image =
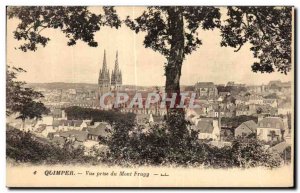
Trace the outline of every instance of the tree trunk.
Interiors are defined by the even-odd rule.
[[[165,68],[166,81],[165,88],[168,97],[172,97],[172,93],[177,93],[178,96],[180,93],[180,83],[181,69],[183,61],[184,55],[184,28],[183,15],[180,9],[180,7],[170,7],[168,11],[169,17],[169,21],[168,19],[169,25],[169,31],[171,35],[171,44],[170,51],[169,55],[167,59],[167,65]],[[180,102],[177,99],[176,103]]]
[[[165,87],[165,91],[168,98],[172,98],[172,93],[177,93],[177,95],[174,107],[170,107],[170,103],[166,103],[167,111],[167,123],[172,135],[173,141],[177,145],[181,145],[181,143],[185,141],[183,140],[187,133],[186,121],[185,120],[184,109],[181,108],[176,110],[176,106],[180,103],[180,84],[181,70],[184,57],[184,27],[183,14],[181,8],[176,6],[169,8],[168,13],[169,19],[168,17],[169,32],[171,36],[171,40],[170,45],[171,43],[170,51],[169,55],[167,59],[167,64],[165,68],[166,82]]]

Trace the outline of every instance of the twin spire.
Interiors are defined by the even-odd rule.
[[[118,51],[116,52],[116,56],[114,70],[112,70],[112,72],[111,77],[109,71],[107,64],[106,57],[106,51],[104,50],[103,64],[102,69],[100,69],[99,77],[98,82],[99,86],[107,85],[118,86],[122,85],[122,74],[120,68],[119,70],[118,55]]]

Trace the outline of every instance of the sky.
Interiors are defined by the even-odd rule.
[[[95,34],[95,38],[98,43],[98,47],[90,47],[84,42],[78,41],[76,45],[71,47],[67,45],[67,39],[63,33],[59,30],[49,29],[43,30],[41,33],[51,39],[45,47],[39,47],[36,52],[23,52],[15,48],[19,46],[21,42],[14,39],[12,34],[18,23],[18,19],[7,20],[7,64],[18,67],[24,68],[28,72],[19,75],[19,79],[30,83],[62,82],[75,83],[97,83],[100,68],[102,67],[104,49],[106,51],[107,64],[111,72],[115,63],[116,50],[118,51],[119,59],[119,66],[122,71],[123,79],[123,84],[130,85],[153,86],[161,86],[165,84],[164,67],[166,60],[162,55],[143,45],[144,33],[136,34],[123,24],[118,30],[107,27],[103,28]],[[293,72],[286,75],[276,72],[268,74],[255,73],[251,71],[251,66],[255,60],[248,44],[244,46],[236,53],[233,48],[219,46],[221,39],[219,30],[211,30],[207,31],[199,30],[199,36],[203,44],[192,54],[187,56],[183,63],[181,81],[181,85],[193,85],[197,82],[214,82],[218,84],[234,81],[237,83],[256,84],[266,84],[271,80],[275,80],[288,81],[293,80]],[[117,7],[116,10],[122,20],[128,15],[133,18],[139,16],[143,11],[144,7]],[[92,12],[99,12],[102,7],[91,7]],[[222,15],[224,15],[226,9],[221,8]]]

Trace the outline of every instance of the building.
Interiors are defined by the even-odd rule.
[[[238,105],[236,108],[236,116],[249,115],[251,115],[250,109],[249,105]]]
[[[82,143],[83,142],[87,140],[87,132],[83,131],[75,130],[72,130],[68,131],[60,132],[58,133],[60,137],[62,137],[71,141],[77,141]]]
[[[218,94],[218,92],[217,88],[214,84],[213,82],[198,82],[196,83],[194,88],[196,93],[199,98],[216,98]]]
[[[260,105],[264,104],[264,98],[260,96],[256,95],[251,95],[249,98],[248,104],[255,104]]]
[[[265,99],[267,98],[263,99],[263,104],[268,105],[269,105],[274,108],[277,108],[278,106],[278,104],[277,99]]]
[[[276,92],[274,91],[279,91],[287,93],[290,93],[291,91],[291,85],[292,85],[290,81],[286,82],[282,82],[279,80],[275,80],[277,81],[270,81],[268,85],[268,90],[271,91]]]
[[[285,125],[283,121],[280,117],[267,117],[265,118],[264,118],[258,122],[257,133],[257,139],[265,141],[279,141],[283,140],[284,131],[286,130]]]
[[[60,131],[64,131],[77,130],[81,130],[85,127],[87,127],[88,123],[87,121],[79,120],[54,120],[53,123],[53,128],[54,126],[55,130]]]
[[[110,74],[109,70],[107,66],[106,56],[106,52],[104,49],[104,55],[102,69],[100,69],[98,81],[99,91],[99,98],[105,93],[109,92],[110,90],[111,85],[110,78]]]
[[[112,72],[111,76],[108,68],[106,58],[106,53],[104,49],[104,51],[103,64],[101,69],[100,69],[98,81],[98,89],[95,106],[101,107],[100,106],[100,97],[104,94],[110,92],[116,92],[120,90],[122,90],[122,73],[119,67],[118,57],[118,53],[117,51],[116,56],[114,70],[113,69]],[[106,104],[108,109],[111,109],[113,106],[113,98],[107,99],[106,97],[107,100],[103,102]]]
[[[88,132],[87,137],[88,140],[97,141],[97,142],[101,141],[101,138],[103,138],[107,137],[109,133],[108,130],[112,129],[111,128],[111,127],[108,123],[102,122],[95,122],[93,126],[90,126],[83,129],[83,130]]]
[[[100,69],[98,81],[99,92],[99,96],[101,96],[105,93],[112,91],[117,91],[121,89],[122,83],[122,73],[119,67],[118,57],[118,53],[117,51],[116,56],[114,70],[112,70],[112,72],[111,76],[108,68],[106,58],[106,53],[104,49],[104,55],[102,69]]]
[[[238,126],[235,130],[235,138],[240,137],[247,136],[251,134],[256,134],[257,129],[257,125],[253,120],[249,120],[249,121],[244,122]]]
[[[113,72],[112,70],[111,79],[111,85],[113,90],[116,91],[120,90],[122,85],[122,73],[120,69],[119,70],[118,57],[118,51],[116,54],[115,66]]]
[[[219,121],[215,119],[209,118],[201,118],[197,120],[196,124],[191,126],[191,130],[198,132],[198,137],[199,139],[214,140],[220,140],[221,130],[219,125],[220,125]]]

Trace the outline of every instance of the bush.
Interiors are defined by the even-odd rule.
[[[74,145],[70,142],[66,141],[62,148],[49,142],[39,140],[36,136],[33,135],[29,132],[25,132],[15,129],[9,128],[11,129],[7,129],[6,136],[6,154],[8,158],[11,158],[18,162],[43,163],[55,164],[56,163],[79,163],[77,162],[83,163],[90,158],[84,156],[84,151],[82,147],[74,148]]]
[[[278,167],[282,164],[282,156],[271,152],[265,149],[265,144],[253,138],[240,138],[233,141],[231,146],[225,146],[221,148],[216,147],[197,139],[197,133],[184,131],[182,137],[175,140],[170,128],[165,124],[155,124],[136,127],[135,123],[123,117],[119,122],[114,123],[110,135],[104,140],[109,150],[105,153],[95,151],[95,156],[84,156],[84,151],[82,147],[74,148],[72,142],[66,141],[63,147],[39,141],[35,136],[30,133],[12,129],[7,129],[7,157],[8,157],[20,162],[43,163],[86,163],[130,166],[131,165],[152,165],[195,166],[202,166],[214,168],[229,168],[233,167],[246,168],[262,166],[271,168]]]
[[[196,135],[192,133],[178,141],[174,140],[173,136],[166,125],[160,125],[154,124],[149,128],[147,132],[142,132],[144,128],[130,129],[131,127],[122,126],[121,128],[116,127],[112,138],[108,139],[111,156],[110,160],[114,160],[118,164],[128,163],[141,165],[164,165],[197,166],[203,165],[202,166],[218,168],[240,167],[245,168],[261,166],[274,168],[273,167],[281,166],[282,160],[279,155],[270,152],[265,149],[263,143],[252,138],[244,138],[233,141],[232,146],[226,146],[222,148],[219,148],[197,140]],[[176,143],[181,145],[173,145]]]

